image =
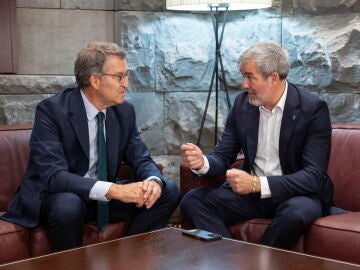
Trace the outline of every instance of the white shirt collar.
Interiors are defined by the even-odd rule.
[[[88,121],[90,121],[95,118],[99,111],[93,106],[87,98],[85,94],[84,94],[82,89],[80,90],[81,94],[84,104]],[[105,119],[106,117],[106,109],[105,109],[101,111],[105,114]]]

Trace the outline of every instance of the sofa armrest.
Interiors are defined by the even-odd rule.
[[[182,195],[183,195],[191,189],[193,188],[204,187],[209,187],[214,188],[218,187],[224,182],[226,178],[225,173],[224,175],[216,176],[200,176],[195,174],[188,168],[182,165],[180,165],[180,190]],[[244,161],[243,156],[239,156],[237,160],[229,167],[232,168],[238,168],[242,165],[243,161]]]

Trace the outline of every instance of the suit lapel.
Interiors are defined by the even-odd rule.
[[[81,96],[80,89],[77,90],[79,91],[75,91],[70,98],[69,104],[70,120],[74,131],[77,137],[83,151],[87,158],[89,159],[89,143],[88,124],[85,107]]]
[[[116,173],[118,158],[117,156],[119,147],[120,135],[120,126],[114,110],[114,109],[109,108],[111,109],[107,109],[106,114],[106,137],[107,159],[108,171],[108,175],[116,177]],[[108,179],[111,180],[113,179]]]
[[[259,123],[259,108],[250,104],[251,103],[247,103],[248,108],[247,109],[248,116],[247,119],[247,149],[249,160],[250,169],[253,170],[253,166],[257,150],[258,139]]]
[[[298,110],[299,99],[298,94],[295,88],[288,82],[288,90],[282,120],[280,132],[279,145],[279,156],[282,169],[285,168],[285,163],[286,155],[287,148],[298,118],[299,116],[299,108]]]

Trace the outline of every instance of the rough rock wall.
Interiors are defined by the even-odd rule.
[[[0,124],[33,123],[35,105],[41,100],[68,87],[75,85],[73,74],[73,62],[79,49],[90,40],[115,41],[127,50],[131,84],[127,97],[136,106],[138,127],[154,158],[165,165],[165,175],[179,181],[178,169],[179,163],[179,144],[196,141],[207,98],[214,62],[214,37],[210,13],[168,12],[165,8],[165,0],[102,0],[17,0],[18,75],[0,74]],[[273,0],[273,8],[261,10],[229,12],[221,50],[230,100],[234,100],[240,89],[241,78],[236,63],[238,56],[250,45],[262,40],[271,40],[282,44],[289,51],[292,65],[288,80],[307,88],[328,102],[333,123],[360,123],[360,0]],[[211,96],[201,143],[206,151],[211,151],[214,142],[215,96],[214,91]],[[219,132],[221,132],[228,111],[224,91],[219,92]]]

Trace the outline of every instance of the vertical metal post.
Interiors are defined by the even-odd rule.
[[[209,104],[210,99],[213,86],[215,79],[215,93],[216,97],[215,104],[215,121],[214,142],[214,146],[216,145],[218,138],[218,109],[219,87],[219,83],[223,83],[225,93],[226,95],[228,108],[230,108],[230,101],[228,93],[228,88],[226,82],[225,74],[221,54],[221,46],[226,22],[226,18],[229,6],[229,4],[220,4],[216,5],[209,5],[213,26],[215,38],[215,58],[214,67],[211,79],[210,87],[209,87],[207,100],[204,112],[202,119],[198,137],[197,141],[197,145],[200,145],[200,142]],[[225,8],[223,20],[222,25],[222,29],[219,37],[219,8]],[[221,76],[219,76],[219,65],[220,67]]]

